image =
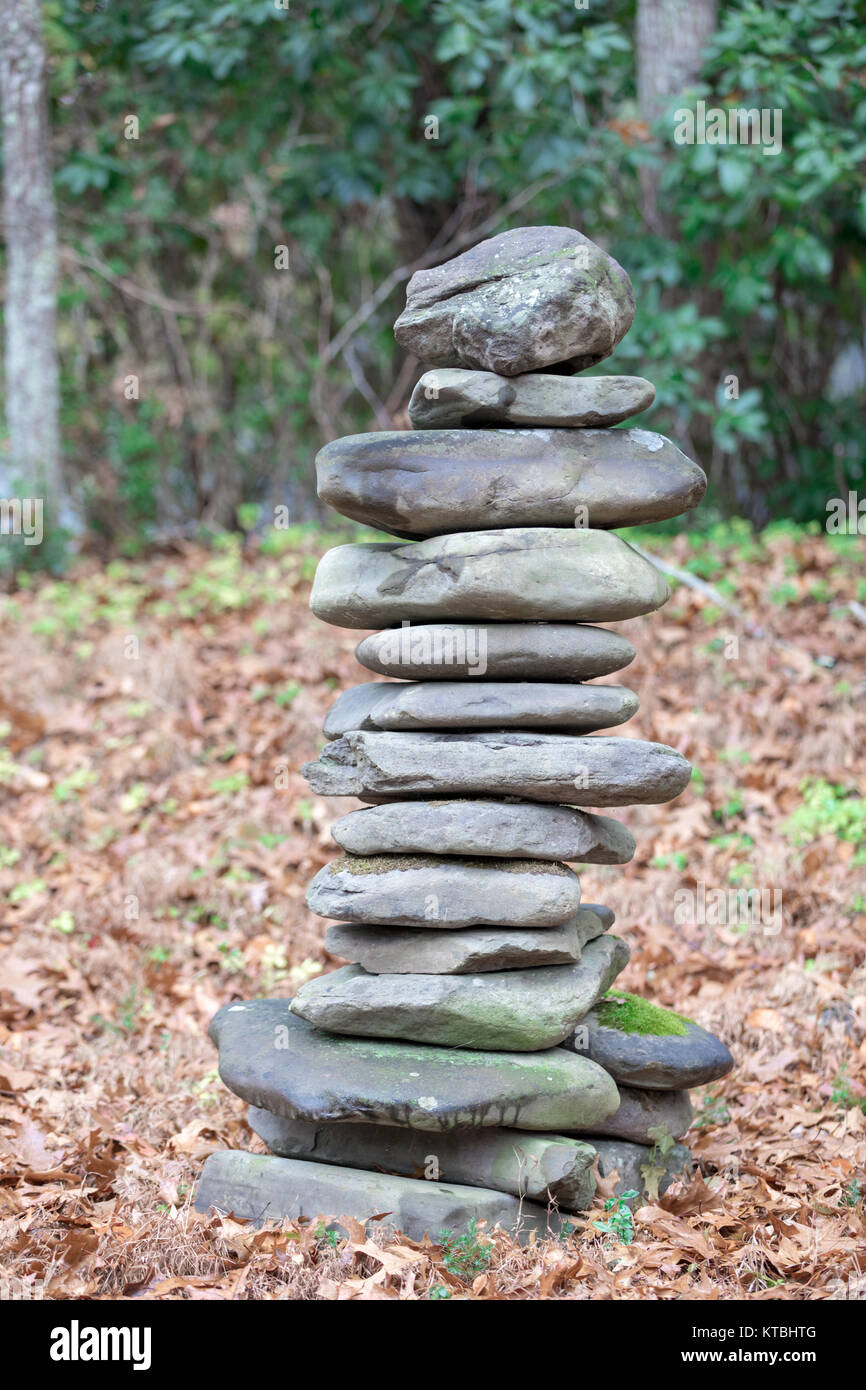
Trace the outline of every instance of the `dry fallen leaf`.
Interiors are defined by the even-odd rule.
[[[0,791],[0,1047],[0,1205],[4,1267],[50,1283],[48,1296],[179,1300],[321,1298],[333,1301],[583,1299],[794,1299],[856,1296],[866,1259],[862,1173],[866,1170],[866,987],[863,982],[865,872],[854,843],[819,827],[815,839],[796,847],[786,824],[804,805],[803,785],[819,778],[861,796],[866,780],[866,708],[857,693],[866,661],[866,626],[830,615],[858,597],[859,569],[833,551],[825,536],[776,536],[727,567],[746,615],[735,661],[721,650],[733,626],[684,585],[669,606],[632,627],[638,654],[627,675],[642,707],[622,733],[679,747],[701,773],[677,802],[622,811],[638,842],[631,864],[581,867],[583,898],[610,903],[633,955],[620,984],[694,1018],[724,1038],[737,1060],[732,1076],[695,1093],[696,1123],[686,1138],[703,1175],[638,1208],[633,1243],[612,1245],[581,1215],[567,1239],[516,1245],[491,1231],[487,1264],[455,1275],[435,1242],[388,1236],[384,1221],[341,1222],[350,1238],[321,1241],[313,1221],[254,1225],[195,1213],[189,1203],[205,1155],[220,1147],[261,1150],[241,1102],[222,1085],[206,1025],[222,1003],[264,994],[287,998],[301,972],[335,966],[323,946],[323,924],[304,905],[305,885],[335,852],[328,827],[350,804],[311,793],[298,768],[316,753],[324,714],[340,689],[369,678],[352,655],[360,633],[325,628],[306,607],[316,539],[303,537],[280,557],[243,550],[231,583],[240,606],[222,606],[223,583],[209,580],[214,553],[181,541],[174,554],[137,560],[121,582],[89,559],[67,581],[83,600],[76,634],[33,635],[51,606],[38,579],[0,619],[11,660],[0,673],[0,700],[13,709],[15,776]],[[749,882],[768,893],[783,887],[782,924],[681,920],[676,894]],[[767,597],[794,569],[798,602],[768,606]],[[681,568],[694,557],[685,533],[665,543]],[[131,630],[140,636],[139,660],[125,660],[122,641]],[[822,580],[834,592],[833,606],[811,597]],[[613,1175],[599,1183],[599,1204],[613,1194]],[[116,618],[118,594],[135,611]],[[262,584],[248,603],[244,586]]]
[[[784,1031],[784,1022],[782,1017],[776,1009],[768,1007],[762,1007],[752,1011],[746,1019],[747,1026],[760,1029],[766,1029],[778,1033]]]

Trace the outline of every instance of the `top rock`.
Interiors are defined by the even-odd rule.
[[[395,323],[396,340],[423,361],[439,367],[466,367],[511,376],[557,366],[560,371],[579,372],[608,356],[630,328],[636,309],[629,275],[614,259],[578,231],[562,227],[528,227],[508,231],[485,241],[440,266],[416,272],[408,283],[406,308]]]

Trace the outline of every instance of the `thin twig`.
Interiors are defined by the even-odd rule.
[[[383,430],[390,432],[393,428],[393,420],[383,404],[367,380],[353,344],[349,342],[343,350],[342,355],[348,367],[356,388],[370,407],[378,423]]]
[[[805,654],[814,662],[814,658],[800,647],[777,638],[763,628],[753,622],[742,608],[728,599],[710,584],[686,570],[672,564],[647,551],[630,540],[629,546],[665,574],[698,593],[742,623],[748,636],[765,641],[780,650]]]
[[[753,626],[745,611],[723,595],[711,585],[688,571],[673,565],[644,549],[630,540],[628,545],[645,559],[682,584],[693,589],[722,609],[743,622],[747,629]],[[763,636],[763,630],[757,629],[752,635]]]
[[[215,312],[215,306],[211,305],[205,307],[187,304],[169,299],[154,291],[148,290],[116,274],[110,266],[94,257],[82,255],[69,246],[62,246],[59,251],[62,258],[73,262],[99,275],[126,296],[138,300],[164,312],[199,317],[206,317]],[[249,313],[225,304],[219,304],[219,312],[239,316]]]

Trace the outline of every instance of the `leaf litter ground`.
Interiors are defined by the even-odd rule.
[[[661,558],[716,588],[719,596],[680,583],[662,613],[624,625],[640,653],[623,678],[641,695],[641,710],[622,733],[673,744],[696,766],[692,786],[672,805],[623,810],[640,846],[632,865],[582,871],[584,900],[609,903],[634,954],[620,985],[695,1019],[723,1036],[738,1060],[733,1075],[695,1095],[697,1119],[688,1137],[700,1171],[636,1210],[632,1241],[596,1229],[610,1184],[568,1237],[519,1247],[496,1231],[455,1243],[385,1236],[376,1221],[336,1239],[318,1222],[260,1229],[190,1209],[191,1192],[206,1155],[224,1146],[261,1150],[238,1101],[220,1084],[205,1027],[220,1004],[261,994],[289,996],[310,976],[335,964],[323,949],[324,924],[304,907],[305,884],[335,852],[327,827],[349,804],[314,797],[297,770],[321,745],[320,722],[337,692],[370,676],[353,660],[358,634],[326,628],[306,605],[317,554],[340,537],[299,530],[261,551],[230,538],[138,562],[85,563],[63,583],[35,579],[2,602],[7,661],[0,682],[0,1279],[6,1297],[193,1299],[837,1299],[866,1297],[866,849],[864,674],[866,614],[859,542],[779,527],[757,539],[736,524],[694,538],[644,539]],[[765,919],[750,926],[731,893],[764,890]]]

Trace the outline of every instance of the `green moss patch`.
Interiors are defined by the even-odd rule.
[[[599,1023],[603,1026],[625,1033],[662,1036],[683,1036],[687,1034],[691,1020],[639,997],[623,991],[610,991],[595,1009]]]

